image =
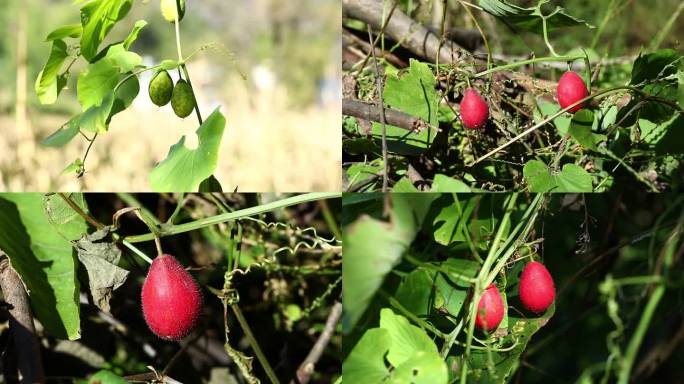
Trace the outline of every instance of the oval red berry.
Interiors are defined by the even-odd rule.
[[[199,287],[192,277],[173,256],[165,254],[157,257],[152,264],[143,285],[141,293],[143,314],[150,329],[161,338],[171,340],[180,340],[190,332],[195,325],[201,311],[202,303],[202,298]]]
[[[490,284],[484,292],[478,305],[478,310],[475,323],[477,328],[488,331],[489,330],[496,329],[502,320],[504,315],[504,307],[502,298],[498,289],[494,284]]]
[[[582,78],[576,73],[572,71],[568,71],[561,76],[557,86],[557,96],[559,104],[563,109],[588,96],[588,92],[585,84]],[[574,113],[586,106],[586,102],[574,106],[567,112]]]
[[[466,90],[460,105],[460,109],[461,119],[464,126],[469,129],[474,129],[483,127],[487,122],[489,115],[489,110],[488,105],[486,102],[475,89],[470,88]]]
[[[519,290],[519,297],[524,306],[529,310],[536,313],[540,313],[546,310],[553,302],[555,298],[555,288],[553,280],[549,272],[544,265],[538,262],[530,262],[524,268],[520,277]]]

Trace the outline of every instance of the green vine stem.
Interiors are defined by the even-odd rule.
[[[317,192],[299,195],[257,206],[243,209],[238,211],[221,214],[187,223],[176,225],[160,225],[158,236],[162,237],[191,231],[218,224],[264,213],[294,205],[325,199],[340,197],[342,193],[334,192]],[[147,233],[147,234],[128,236],[124,239],[131,243],[134,243],[154,240],[154,233]]]
[[[631,369],[646,332],[653,317],[657,306],[664,295],[667,286],[661,281],[654,290],[643,312],[636,329],[630,340],[623,359],[618,376],[618,384],[628,384],[630,380]],[[668,274],[674,255],[677,251],[678,244],[684,227],[684,212],[679,217],[678,223],[671,233],[663,250],[664,268],[665,274]]]
[[[175,209],[171,216],[170,216],[166,222],[168,224],[172,224],[174,223],[177,216],[180,212],[185,203],[185,193],[180,193],[180,194],[177,200],[177,204]]]
[[[543,62],[570,62],[582,59],[586,56],[558,56],[556,57],[542,57],[525,60],[512,63],[496,67],[477,73],[472,77],[482,77],[495,72],[506,71],[515,68],[527,65],[532,64]]]
[[[239,307],[237,304],[230,304],[230,307],[242,329],[260,363],[273,384],[278,384],[279,381],[268,361],[263,353]]]

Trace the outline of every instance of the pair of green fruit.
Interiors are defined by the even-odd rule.
[[[154,104],[161,107],[166,105],[170,102],[173,109],[176,115],[181,118],[185,118],[191,114],[195,106],[195,99],[191,85],[181,78],[174,86],[172,79],[166,70],[161,70],[154,75],[149,85],[148,91],[150,98]]]

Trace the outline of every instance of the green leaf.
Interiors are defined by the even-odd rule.
[[[60,92],[66,85],[66,77],[60,76],[59,72],[65,60],[68,56],[66,44],[61,40],[54,40],[51,51],[47,62],[37,77],[35,85],[35,90],[41,104],[51,104],[55,102]]]
[[[540,14],[536,7],[525,8],[517,6],[503,0],[479,0],[478,3],[483,10],[497,17],[506,23],[511,24],[528,31],[543,35],[543,21],[542,17],[546,18],[547,30],[552,31],[566,27],[583,26],[590,28],[595,28],[583,20],[567,14],[563,8],[557,6],[552,12],[548,13]]]
[[[362,314],[376,290],[380,287],[385,276],[400,260],[402,254],[408,247],[412,239],[404,238],[394,225],[363,216],[346,228],[343,232],[343,242],[346,246],[343,265],[343,305],[345,309],[343,317],[343,330],[348,333]]]
[[[470,187],[462,181],[452,178],[442,174],[436,174],[434,178],[433,183],[431,188],[431,192],[452,193],[467,193],[471,192]]]
[[[410,193],[419,192],[419,191],[407,177],[402,177],[401,179],[396,182],[392,189],[392,192],[406,193]]]
[[[218,161],[218,153],[226,121],[224,117],[217,108],[196,131],[199,143],[197,148],[192,150],[185,147],[185,137],[171,147],[167,156],[150,174],[149,178],[151,187],[155,191],[196,191],[202,181],[212,175],[216,168]]]
[[[436,81],[432,72],[427,64],[411,59],[408,72],[400,75],[388,75],[384,90],[384,100],[386,107],[400,110],[414,116],[419,117],[431,125],[437,125],[438,96],[435,89]],[[419,132],[411,132],[401,128],[387,125],[386,130],[387,143],[389,151],[407,155],[415,155],[423,152],[430,147],[435,136],[435,132],[430,129],[425,129]],[[378,123],[373,123],[372,132],[375,140],[380,141],[382,137],[382,125]]]
[[[111,95],[118,83],[128,76],[130,71],[142,64],[142,58],[135,53],[124,50],[123,44],[119,44],[110,48],[105,57],[95,63],[89,65],[79,76],[77,85],[78,99],[83,109],[85,110],[92,106],[98,106],[102,104],[107,95]]]
[[[50,147],[59,147],[64,145],[71,141],[79,132],[80,126],[80,122],[81,114],[75,116],[56,131],[42,141],[42,145]]]
[[[594,124],[594,114],[591,110],[583,109],[574,114],[571,124],[568,130],[568,134],[578,142],[583,148],[596,151],[598,143],[607,139],[605,135],[595,134],[591,131]]]
[[[77,158],[63,170],[61,174],[63,175],[67,175],[73,173],[79,174],[80,175],[83,170],[83,164],[82,159],[78,158]]]
[[[100,370],[90,377],[87,384],[127,384],[128,382],[123,378],[109,371],[105,370]]]
[[[220,182],[213,176],[215,175],[211,175],[206,179],[201,182],[199,188],[199,192],[203,193],[210,192],[223,192]]]
[[[539,108],[534,110],[534,119],[535,123],[539,123],[544,120],[550,116],[555,114],[560,111],[560,107],[557,103],[553,103],[547,102],[540,98],[537,102]],[[565,136],[569,128],[571,122],[571,118],[566,114],[562,114],[554,119],[552,122],[555,126],[560,136]]]
[[[419,384],[437,384],[442,383],[446,384],[448,381],[448,376],[447,367],[443,359],[436,353],[421,352],[414,353],[410,358],[395,369],[392,373],[391,378],[386,382],[392,384],[402,384],[406,383]]]
[[[469,231],[475,238],[480,237],[480,233],[482,229],[491,227],[496,218],[476,218],[470,219],[472,212],[477,208],[479,201],[477,195],[455,195],[459,200],[457,203],[452,196],[448,194],[442,194],[433,205],[434,211],[429,219],[430,223],[429,233],[433,235],[436,242],[443,245],[450,245],[456,243],[465,241],[465,237],[464,232]],[[459,215],[454,212],[463,212]],[[460,205],[460,211],[457,205]]]
[[[138,94],[140,89],[138,80],[136,76],[128,77],[127,73],[119,76],[120,79],[128,78],[116,89],[116,92],[112,91],[106,95],[100,104],[89,107],[80,117],[80,127],[85,130],[93,132],[103,132],[107,131],[111,120],[114,115],[124,110],[131,105],[133,101]]]
[[[61,40],[68,37],[73,38],[80,37],[82,32],[82,28],[81,24],[72,24],[68,25],[65,25],[58,28],[49,33],[46,39],[47,42],[57,40]]]
[[[358,185],[363,182],[368,180],[383,171],[382,159],[376,159],[369,163],[355,163],[351,165],[346,169],[346,173],[349,186]],[[376,180],[382,181],[378,177]]]
[[[684,153],[684,114],[680,113],[675,119],[662,125],[665,132],[655,145],[656,153],[661,154],[680,154]]]
[[[672,49],[664,49],[652,53],[642,54],[634,61],[630,84],[639,87],[645,92],[652,96],[673,102],[677,102],[679,95],[676,74],[682,70],[682,56]],[[644,104],[639,111],[639,118],[649,120],[656,123],[661,123],[670,119],[674,113],[672,108],[654,100]],[[623,110],[628,111],[643,102],[641,97],[634,97]]]
[[[365,215],[361,216],[344,228],[343,236],[345,246],[345,260],[343,264],[343,305],[345,309],[342,322],[344,333],[349,332],[364,312],[369,302],[382,283],[387,273],[400,262],[402,254],[408,247],[419,230],[431,204],[437,195],[433,194],[393,194],[392,199],[392,211],[389,222],[380,221]]]
[[[471,284],[457,277],[456,275],[472,278],[475,278],[481,266],[476,262],[472,260],[462,259],[452,257],[441,263],[442,267],[449,271],[448,278],[458,286],[465,288],[469,288]]]
[[[641,54],[635,59],[632,70],[632,74],[630,84],[637,86],[643,82],[647,82],[668,76],[676,73],[678,68],[681,68],[681,55],[672,49],[664,49],[651,53]]]
[[[395,294],[395,298],[399,301],[400,304],[412,313],[419,316],[426,316],[430,313],[432,298],[432,288],[433,278],[428,270],[421,268],[417,268],[407,275],[400,284]]]
[[[389,374],[389,371],[385,364],[384,357],[391,345],[390,333],[386,329],[380,328],[374,328],[366,331],[354,347],[343,363],[342,369],[344,382],[353,383],[382,383]]]
[[[147,24],[148,23],[144,20],[140,20],[135,23],[134,27],[127,38],[123,41],[123,47],[125,50],[129,50],[131,46],[137,39],[140,32]]]
[[[572,164],[565,164],[562,168],[561,172],[552,174],[546,165],[542,162],[538,160],[533,160],[524,165],[523,174],[528,184],[530,192],[536,193],[553,192],[593,192],[591,175],[578,165]]]
[[[81,53],[86,60],[91,61],[95,58],[99,46],[116,23],[124,18],[130,10],[133,0],[95,0],[84,5],[81,9],[81,18],[83,29],[80,45]]]
[[[20,194],[0,194],[0,246],[7,254],[14,269],[18,272],[30,293],[30,302],[34,312],[49,333],[58,338],[78,339],[80,335],[79,302],[79,282],[77,278],[77,265],[73,248],[69,240],[77,240],[88,228],[84,219],[72,210],[67,212],[59,208],[59,203],[51,203],[46,209],[48,199],[37,193],[24,193]],[[82,199],[82,195],[71,195],[75,200]],[[56,194],[51,196],[61,200]],[[51,212],[50,220],[47,212]]]
[[[400,315],[396,315],[390,308],[382,308],[380,315],[380,328],[386,329],[389,332],[392,343],[387,355],[387,359],[392,365],[396,367],[403,363],[413,355],[418,352],[438,353],[437,347],[430,337],[420,328],[409,323],[407,319]]]

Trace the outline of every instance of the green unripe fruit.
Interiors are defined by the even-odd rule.
[[[172,108],[177,116],[181,118],[185,118],[191,114],[195,106],[195,101],[192,88],[185,80],[182,79],[178,81],[173,89],[171,101]]]
[[[148,91],[151,101],[158,106],[163,106],[169,103],[171,99],[174,86],[171,78],[167,71],[163,70],[155,74],[150,82]]]
[[[182,20],[185,12],[185,0],[161,0],[160,7],[161,5],[161,12],[164,18],[168,21],[172,23],[178,18],[178,22]],[[180,12],[180,17],[178,17],[178,9]]]

